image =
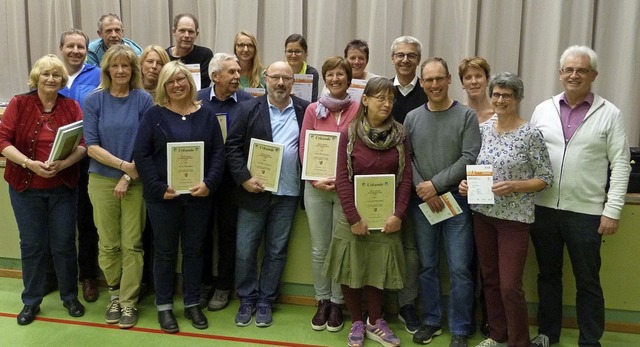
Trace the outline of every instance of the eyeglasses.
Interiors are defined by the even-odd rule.
[[[435,84],[439,84],[443,82],[447,77],[445,76],[437,76],[437,77],[422,79],[422,81],[428,85],[434,84],[432,83],[435,82],[437,83]]]
[[[418,59],[418,55],[414,53],[407,53],[409,54],[401,53],[394,53],[393,55],[395,59],[401,61],[405,59],[405,58],[410,61],[415,61]]]
[[[170,80],[164,83],[165,87],[169,86],[182,85],[186,82],[187,78],[186,76],[181,76],[183,77],[179,77],[173,80]]]
[[[289,76],[271,75],[265,74],[265,75],[270,81],[275,82],[279,82],[280,78],[281,79],[286,83],[291,82],[295,79],[293,77]]]
[[[571,76],[572,75],[575,73],[580,76],[586,76],[589,72],[593,71],[592,70],[584,68],[580,68],[576,69],[572,68],[564,68],[559,70],[565,75]]]
[[[289,55],[301,55],[306,52],[302,50],[285,50],[285,53]]]
[[[240,49],[241,50],[246,48],[249,49],[253,49],[256,47],[253,44],[249,43],[237,43],[239,44],[235,44],[236,49]]]
[[[378,102],[383,103],[386,101],[392,104],[395,102],[395,98],[393,96],[389,96],[377,95],[375,96],[370,96],[370,98],[372,98],[378,101]]]
[[[496,100],[496,101],[500,99],[501,97],[503,100],[504,101],[509,101],[513,98],[513,94],[509,93],[497,93],[495,92],[491,94],[492,99]]]

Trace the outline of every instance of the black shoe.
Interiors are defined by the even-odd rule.
[[[34,321],[37,313],[41,311],[39,305],[25,305],[17,317],[17,323],[20,325],[27,325]]]
[[[173,334],[178,332],[179,330],[178,324],[176,319],[172,311],[173,310],[167,310],[163,311],[158,311],[158,321],[160,324],[161,330],[167,333]]]
[[[85,310],[84,306],[80,303],[78,299],[77,298],[75,299],[71,299],[73,300],[63,302],[63,306],[68,309],[68,312],[70,316],[75,317],[81,317],[85,314]]]
[[[206,316],[202,312],[199,306],[192,306],[185,309],[184,313],[186,318],[192,321],[192,326],[198,329],[206,329],[208,326],[208,321]]]
[[[440,326],[435,326],[423,325],[413,336],[413,342],[424,345],[430,343],[434,337],[442,334],[442,330]]]

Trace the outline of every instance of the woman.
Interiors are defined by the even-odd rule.
[[[497,119],[488,121],[481,126],[482,146],[477,159],[477,165],[492,165],[494,178],[492,190],[495,196],[495,205],[471,205],[474,215],[474,233],[480,266],[483,278],[483,286],[488,315],[489,337],[478,345],[483,347],[498,346],[530,346],[527,308],[522,283],[523,274],[528,248],[530,227],[534,220],[534,193],[543,190],[551,184],[553,177],[549,156],[541,132],[517,114],[517,108],[524,95],[523,83],[515,74],[501,73],[493,77],[488,87]],[[459,184],[460,194],[467,195],[468,183],[464,180]]]
[[[214,112],[197,101],[197,90],[192,76],[187,66],[177,60],[166,64],[160,73],[156,96],[157,104],[145,113],[136,141],[134,155],[144,186],[144,196],[154,232],[154,274],[158,320],[162,330],[168,333],[177,333],[179,328],[172,310],[176,262],[178,254],[178,244],[182,247],[182,264],[185,316],[196,329],[208,328],[208,323],[199,306],[202,265],[202,246],[207,230],[208,217],[212,208],[212,194],[220,183],[224,167],[224,148],[221,131],[217,118],[211,116]],[[167,143],[186,142],[204,141],[204,180],[189,188],[190,194],[181,195],[171,186],[167,184]]]
[[[241,31],[235,36],[234,43],[234,51],[241,69],[240,76],[240,84],[242,88],[266,88],[264,77],[264,68],[260,62],[258,45],[256,37],[252,34],[246,31]]]
[[[140,64],[138,58],[132,49],[125,45],[117,44],[108,49],[101,63],[101,81],[97,90],[85,99],[84,108],[84,133],[89,155],[91,159],[89,170],[89,195],[94,208],[94,220],[99,234],[99,263],[109,287],[110,303],[105,314],[105,321],[109,324],[119,324],[120,328],[130,328],[136,324],[138,315],[136,307],[143,268],[142,232],[145,224],[145,210],[142,198],[142,185],[138,180],[138,172],[133,157],[133,140],[137,133],[142,114],[153,105],[152,97],[142,89]]]
[[[401,343],[382,317],[383,289],[397,290],[403,288],[404,257],[400,232],[402,220],[406,214],[411,188],[412,172],[406,133],[402,125],[393,120],[391,113],[393,105],[395,88],[392,81],[382,77],[375,77],[367,82],[356,117],[341,134],[338,155],[338,170],[336,178],[336,189],[343,211],[339,215],[333,230],[332,242],[324,266],[324,274],[335,282],[341,283],[344,296],[352,321],[352,327],[348,337],[348,346],[363,346],[365,331],[368,337],[386,346],[397,346]],[[367,224],[361,218],[355,206],[353,175],[395,174],[395,213],[388,218],[382,231],[369,232]],[[368,306],[368,321],[363,323],[361,302],[364,292]]]
[[[170,60],[169,56],[163,48],[157,45],[148,45],[142,52],[140,58],[142,73],[142,80],[143,88],[153,97],[155,94],[155,90],[158,82],[158,78],[160,71],[164,65],[168,63]]]
[[[29,325],[36,317],[45,293],[46,278],[45,272],[48,268],[48,256],[52,257],[60,293],[60,297],[70,316],[79,317],[84,315],[84,306],[78,301],[76,244],[75,240],[76,192],[79,176],[79,162],[87,151],[82,144],[63,160],[47,162],[58,128],[82,119],[82,112],[77,102],[58,93],[66,84],[69,77],[63,63],[54,55],[50,54],[38,59],[30,73],[28,85],[33,91],[13,97],[5,111],[0,124],[0,152],[7,160],[4,177],[9,185],[9,194],[20,236],[20,244],[24,290],[22,294],[23,308],[16,318],[19,325]]]
[[[331,232],[337,218],[341,211],[341,205],[335,190],[335,175],[321,180],[306,182],[304,198],[311,236],[312,250],[312,269],[314,280],[315,297],[318,302],[318,309],[311,323],[312,328],[317,331],[326,329],[332,332],[338,331],[343,327],[343,322],[340,305],[344,303],[340,285],[323,276],[322,269],[331,240]],[[306,136],[306,130],[313,130],[335,132],[342,132],[355,116],[359,104],[347,93],[352,77],[351,67],[345,59],[337,55],[326,60],[322,67],[323,78],[328,89],[327,94],[323,94],[316,103],[312,103],[307,107],[302,125],[299,150],[301,161],[303,161]]]
[[[347,43],[344,52],[344,56],[347,60],[352,69],[353,73],[353,78],[357,79],[368,80],[373,77],[377,77],[378,76],[365,70],[368,63],[369,57],[369,48],[367,42],[363,40],[355,39]]]
[[[318,95],[318,91],[319,75],[317,70],[313,67],[307,64],[306,60],[308,56],[308,49],[306,40],[301,34],[290,34],[285,41],[285,52],[286,60],[292,69],[294,74],[312,74],[313,76],[311,102],[317,101]]]
[[[484,123],[494,116],[493,106],[490,100],[487,91],[488,82],[490,78],[490,66],[484,58],[475,56],[470,58],[463,59],[458,68],[459,77],[465,91],[466,91],[468,98],[466,105],[475,110],[480,124]]]

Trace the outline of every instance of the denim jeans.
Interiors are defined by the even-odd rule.
[[[413,217],[418,251],[421,267],[418,278],[422,299],[423,314],[421,319],[423,324],[435,326],[441,326],[442,311],[439,263],[440,257],[440,244],[443,240],[450,274],[450,292],[448,306],[448,320],[451,333],[457,335],[469,335],[474,329],[472,322],[473,298],[474,283],[471,268],[474,244],[473,240],[472,215],[465,197],[454,194],[456,200],[464,212],[434,225],[430,224],[415,202],[412,203],[411,212]]]
[[[203,241],[207,232],[208,218],[212,208],[212,197],[199,198],[186,195],[182,195],[171,200],[147,202],[147,207],[154,234],[154,277],[156,297],[156,304],[160,311],[172,308],[175,280],[175,266],[178,255],[178,245],[182,246],[182,266],[184,301],[184,307],[197,306],[199,302],[202,271],[202,249]]]
[[[236,256],[236,277],[235,282],[238,297],[241,303],[261,303],[273,304],[277,296],[277,290],[286,264],[289,238],[299,198],[292,196],[282,196],[272,195],[268,207],[263,210],[253,211],[239,206],[237,229]],[[258,275],[257,261],[258,249],[264,237],[265,242],[261,273]]]
[[[9,193],[20,236],[20,244],[24,290],[22,294],[22,300],[25,305],[37,305],[41,303],[45,292],[46,279],[45,272],[48,268],[48,256],[51,255],[59,286],[61,300],[68,301],[77,298],[78,291],[77,282],[77,260],[75,235],[76,203],[77,195],[76,190],[63,186],[50,189],[28,189],[20,193],[9,186]]]
[[[537,283],[539,296],[538,317],[539,332],[548,336],[551,343],[559,341],[562,322],[562,278],[564,247],[566,244],[576,282],[576,314],[580,332],[578,342],[580,346],[600,346],[599,341],[604,331],[604,299],[599,274],[601,263],[600,251],[602,236],[597,232],[601,216],[584,214],[536,206],[536,214],[531,233],[539,268]]]

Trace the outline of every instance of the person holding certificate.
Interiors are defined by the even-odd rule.
[[[209,323],[199,307],[202,267],[202,243],[207,232],[208,216],[211,212],[213,196],[220,182],[224,168],[224,148],[220,127],[210,108],[204,106],[197,99],[197,92],[194,80],[187,66],[178,61],[172,61],[164,66],[160,73],[156,93],[157,104],[145,112],[135,143],[134,156],[144,187],[144,196],[153,228],[155,252],[154,263],[154,276],[159,322],[162,330],[168,333],[175,333],[179,330],[177,322],[172,310],[175,281],[175,265],[178,255],[178,244],[182,247],[182,266],[185,315],[196,329],[206,329]],[[183,171],[204,166],[204,178],[189,188],[188,193],[178,194],[177,188],[168,183],[168,172],[175,165],[181,165]],[[186,145],[179,148],[185,151],[199,150],[197,146],[186,146],[201,140],[204,144],[204,162],[198,162],[201,156],[191,155],[189,161],[182,156],[179,162],[169,162],[167,144],[176,143]]]
[[[79,177],[79,162],[86,152],[82,142],[66,159],[47,162],[58,128],[82,119],[82,112],[77,101],[58,93],[66,84],[69,77],[62,61],[51,54],[38,59],[29,75],[29,85],[33,91],[13,97],[3,115],[0,125],[0,153],[7,158],[4,177],[9,185],[9,194],[20,236],[20,246],[24,289],[22,293],[23,308],[16,318],[19,325],[29,325],[38,315],[45,292],[48,257],[52,257],[60,292],[60,298],[72,317],[84,316],[84,307],[78,300],[75,229],[76,207],[76,189]]]
[[[306,59],[308,56],[308,48],[306,40],[301,34],[290,34],[285,41],[285,54],[287,62],[290,66],[294,74],[300,74],[302,75],[309,74],[313,75],[311,97],[311,102],[317,101],[318,97],[318,91],[319,75],[317,70],[313,67],[307,64]]]
[[[110,303],[105,314],[105,322],[109,324],[117,324],[122,328],[132,328],[138,321],[137,304],[143,268],[142,232],[145,224],[146,216],[142,193],[142,185],[138,180],[137,166],[133,159],[133,140],[137,133],[142,114],[153,105],[152,97],[142,89],[140,65],[138,57],[130,47],[123,45],[115,45],[108,49],[101,63],[101,81],[98,89],[86,97],[84,104],[84,134],[90,158],[88,191],[90,199],[94,207],[94,219],[99,235],[99,263],[109,287]]]
[[[332,240],[323,270],[324,275],[333,281],[341,284],[345,302],[351,316],[352,326],[348,338],[348,346],[363,346],[365,336],[386,346],[398,346],[400,341],[387,324],[382,315],[383,289],[397,290],[403,288],[404,259],[401,235],[402,219],[406,216],[411,188],[412,174],[407,135],[403,126],[394,120],[391,114],[395,89],[392,81],[382,77],[374,77],[368,81],[355,119],[341,132],[336,180],[336,189],[343,211],[338,214],[333,230]],[[387,219],[382,231],[370,231],[366,221],[362,220],[355,203],[354,175],[378,175],[391,174],[395,176],[395,211]],[[363,293],[368,304],[368,320],[364,322],[362,304]]]
[[[485,122],[481,127],[482,146],[477,158],[477,165],[492,165],[494,174],[492,190],[495,197],[495,204],[472,204],[475,240],[483,279],[483,286],[488,315],[489,337],[477,346],[530,346],[527,306],[522,285],[522,279],[528,250],[530,229],[534,219],[534,192],[542,191],[552,183],[553,175],[548,152],[541,131],[518,115],[517,108],[524,95],[524,86],[519,77],[510,73],[498,73],[489,83],[489,91],[497,119]],[[467,181],[463,179],[459,186],[460,193],[465,196],[469,193]]]
[[[341,286],[322,275],[322,269],[331,241],[332,230],[336,220],[342,208],[335,190],[335,174],[322,179],[306,181],[304,199],[311,237],[312,252],[311,256],[314,281],[315,297],[318,302],[318,309],[310,324],[314,330],[322,330],[326,329],[333,332],[338,331],[342,328],[343,323],[340,305],[344,303]],[[326,60],[322,67],[323,78],[328,89],[328,93],[321,96],[317,102],[311,104],[306,109],[301,131],[300,142],[300,157],[303,161],[306,145],[323,145],[322,143],[305,144],[307,130],[311,130],[331,132],[338,134],[344,130],[355,116],[360,104],[347,93],[352,77],[352,70],[346,59],[338,56],[334,56]],[[334,155],[333,160],[334,167],[337,159]]]

